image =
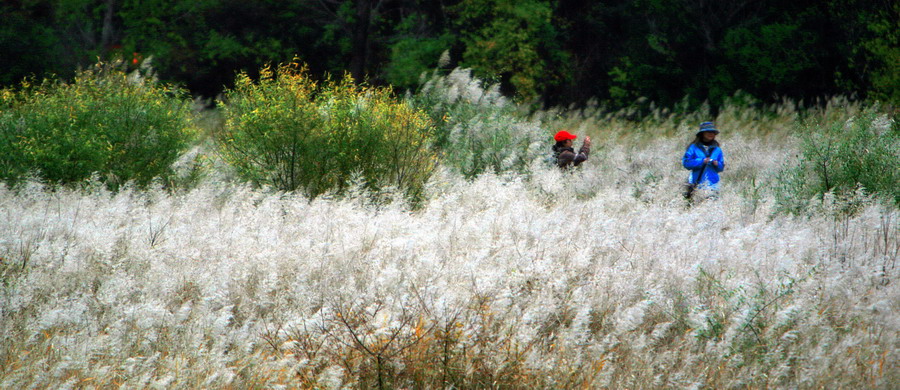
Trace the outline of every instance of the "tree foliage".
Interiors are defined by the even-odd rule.
[[[559,50],[558,34],[553,22],[554,9],[550,1],[541,0],[514,1],[510,0],[473,0],[461,2],[453,8],[456,28],[463,47],[462,65],[474,69],[478,75],[484,78],[498,77],[513,93],[525,98],[533,98],[548,85],[561,80],[564,73],[565,53]]]
[[[313,77],[350,72],[356,81],[415,89],[424,73],[439,68],[468,67],[479,77],[499,84],[505,95],[525,99],[540,98],[547,104],[583,103],[595,97],[614,106],[632,105],[640,97],[669,107],[685,99],[695,106],[707,101],[715,108],[739,90],[765,103],[786,97],[808,100],[837,93],[900,103],[900,5],[887,0],[803,1],[703,0],[615,0],[599,2],[584,0],[449,0],[438,2],[399,0],[240,1],[236,0],[35,0],[5,3],[0,9],[5,17],[0,36],[0,85],[13,85],[26,76],[56,73],[66,77],[97,60],[119,57],[129,61],[152,57],[162,79],[180,83],[196,94],[212,97],[232,85],[235,74],[245,70],[252,79],[263,65],[298,56],[309,65]]]

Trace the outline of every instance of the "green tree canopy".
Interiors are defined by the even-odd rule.
[[[784,97],[809,100],[836,93],[900,104],[900,5],[889,0],[801,1],[745,0],[696,1],[692,0],[447,0],[436,3],[418,0],[259,0],[31,0],[6,2],[0,8],[5,19],[0,31],[0,85],[12,86],[28,75],[58,74],[64,78],[100,59],[121,58],[129,62],[151,57],[161,79],[185,85],[194,94],[212,97],[233,84],[236,73],[246,71],[252,78],[264,64],[282,62],[299,55],[316,78],[349,72],[358,83],[390,84],[400,89],[416,89],[423,71],[460,66],[473,69],[478,77],[500,84],[505,94],[527,100],[538,98],[546,104],[579,104],[595,98],[615,106],[632,105],[639,98],[669,106],[682,102],[719,104],[739,90],[761,101],[777,101]]]

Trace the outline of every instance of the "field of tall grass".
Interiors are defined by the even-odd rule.
[[[900,250],[900,211],[893,200],[862,189],[819,196],[798,211],[787,211],[777,199],[784,171],[802,158],[801,122],[847,122],[865,112],[862,104],[838,99],[809,109],[788,102],[768,107],[727,106],[713,118],[705,111],[608,112],[601,108],[550,110],[523,115],[461,73],[439,95],[412,101],[413,105],[432,104],[440,153],[454,155],[449,163],[439,160],[415,203],[399,188],[370,195],[366,183],[350,181],[347,189],[315,196],[244,184],[216,153],[214,143],[202,141],[172,169],[194,171],[185,161],[204,161],[207,171],[188,186],[123,184],[113,191],[98,179],[62,187],[31,179],[0,188],[0,383],[1,388],[760,388],[896,388],[900,381],[900,289],[897,261]],[[679,160],[699,121],[716,119],[727,165],[719,198],[687,206],[680,192],[687,175]],[[546,165],[537,144],[562,127],[595,140],[590,160],[574,172],[561,172]],[[522,154],[506,160],[471,152],[475,134],[481,150]],[[896,131],[890,117],[873,118],[873,132]],[[488,107],[467,117],[459,99]],[[492,143],[497,139],[516,140],[515,152]],[[221,124],[205,116],[210,133]]]

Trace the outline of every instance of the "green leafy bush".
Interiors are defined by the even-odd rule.
[[[164,177],[171,173],[170,165],[187,146],[189,137],[190,107],[180,90],[144,81],[137,77],[130,77],[114,66],[98,65],[78,74],[71,83],[48,79],[36,84],[25,81],[18,90],[5,90],[0,93],[0,171],[0,177],[12,185],[32,172],[47,181],[55,183],[72,183],[88,178],[95,173],[112,188],[131,179],[142,186],[156,177]]]
[[[485,88],[480,80],[473,78],[470,71],[465,69],[457,69],[444,77],[434,73],[417,93],[409,97],[411,104],[428,112],[437,124],[436,145],[440,152],[443,162],[465,176],[470,178],[485,172],[526,171],[534,160],[540,158],[542,152],[549,153],[549,138],[538,122],[521,118],[516,111],[516,106],[507,100],[500,94],[496,85]]]
[[[809,124],[802,129],[800,154],[797,161],[789,163],[786,169],[778,176],[777,200],[782,209],[795,212],[805,209],[810,199],[820,198],[827,193],[833,193],[839,197],[851,197],[859,191],[892,199],[896,204],[900,204],[900,131],[886,116],[878,114],[876,108],[870,108],[848,121],[837,120],[825,125]]]
[[[359,177],[366,189],[375,190],[391,186],[403,189],[410,197],[419,195],[435,164],[435,157],[431,149],[434,128],[427,115],[394,98],[388,89],[356,86],[348,76],[341,81],[329,81],[319,84],[312,80],[305,69],[296,64],[287,64],[274,69],[262,68],[259,82],[254,82],[245,74],[238,75],[234,89],[227,91],[223,105],[226,121],[225,129],[218,137],[224,157],[246,179],[258,184],[269,185],[285,191],[301,190],[313,197],[328,191],[344,191]]]

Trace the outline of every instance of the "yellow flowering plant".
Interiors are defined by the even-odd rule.
[[[65,184],[81,181],[96,174],[112,189],[130,180],[142,186],[159,177],[171,175],[171,165],[189,144],[190,106],[184,92],[175,88],[131,78],[114,65],[99,64],[80,73],[70,82],[54,79],[46,79],[38,82],[26,80],[16,90],[6,89],[0,95],[0,149],[5,150],[0,159],[0,178],[13,185],[27,175],[34,175],[51,183]]]
[[[399,188],[411,197],[419,197],[425,181],[433,170],[435,159],[431,149],[434,127],[427,115],[398,100],[387,89],[356,85],[348,75],[341,79],[318,82],[312,79],[304,66],[294,62],[261,69],[259,81],[254,81],[245,73],[238,75],[234,88],[226,92],[222,105],[226,120],[225,128],[217,137],[223,157],[248,181],[286,191],[299,190],[312,197],[331,191],[342,192],[358,181],[367,189],[377,191],[387,187]]]

